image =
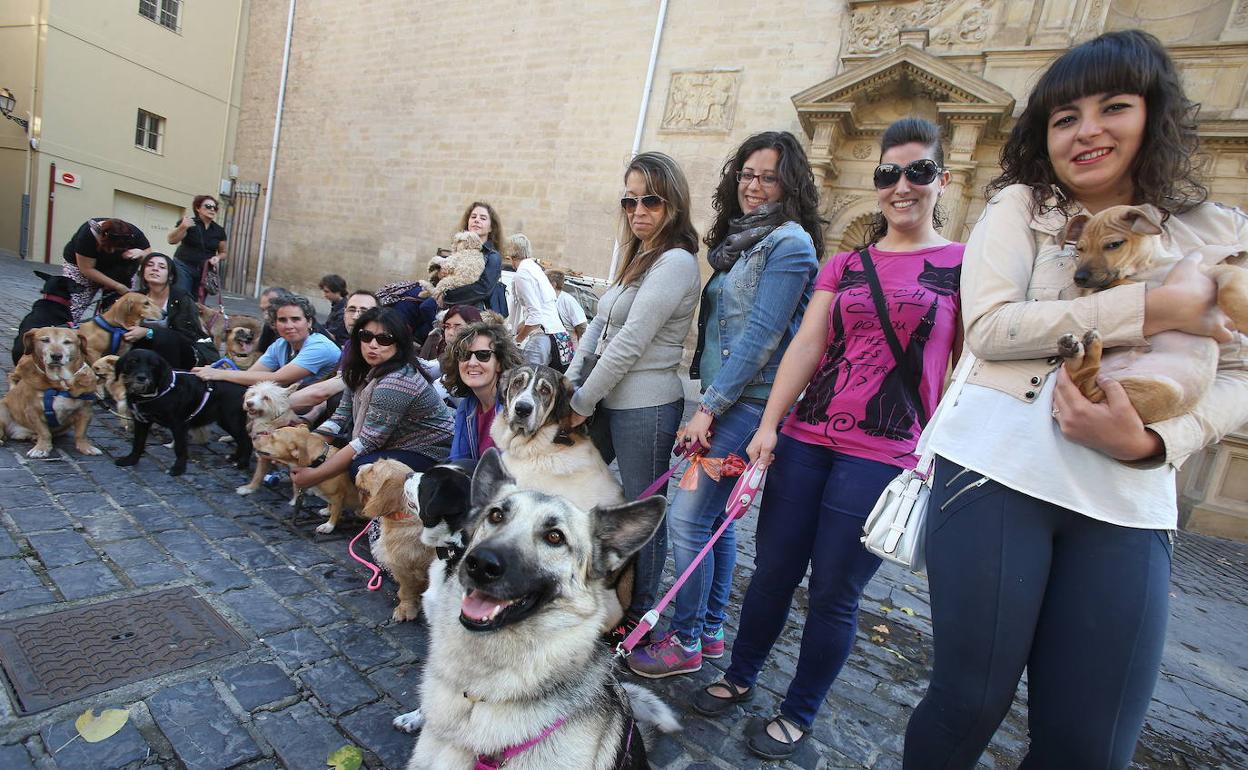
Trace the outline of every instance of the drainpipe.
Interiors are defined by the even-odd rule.
[[[265,203],[263,212],[253,298],[259,298],[261,290],[261,283],[267,246],[267,233],[270,217],[274,181],[283,112],[295,13],[296,0],[290,0],[275,120],[266,188]]]
[[[640,149],[648,106],[652,91],[652,87],[668,4],[668,0],[661,0],[660,7],[653,36],[646,77],[631,150],[630,157],[637,155]],[[617,238],[614,242],[610,267],[607,278],[608,282],[614,280],[618,261],[620,243]]]

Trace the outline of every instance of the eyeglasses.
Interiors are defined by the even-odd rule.
[[[748,187],[753,181],[757,180],[763,188],[774,188],[779,182],[779,177],[773,174],[758,174],[748,171],[741,171],[736,174],[737,181],[743,185]]]
[[[215,204],[207,203],[202,205],[202,208],[213,211],[217,210],[217,206]]]
[[[481,363],[485,363],[491,360],[495,354],[492,348],[483,350],[473,350],[461,351],[458,355],[458,360],[462,363],[474,358]]]
[[[621,206],[625,211],[630,213],[636,210],[639,203],[646,209],[652,211],[657,209],[666,202],[664,198],[654,194],[649,194],[635,197],[627,196],[623,196],[620,201]]]
[[[881,164],[875,169],[873,178],[874,186],[878,189],[885,189],[898,183],[903,173],[910,184],[925,186],[932,183],[944,170],[932,159],[920,159],[910,163],[903,167],[897,164]]]
[[[367,344],[375,341],[379,346],[386,347],[394,345],[396,341],[394,336],[388,333],[375,334],[367,330],[361,330],[358,334],[359,339],[362,344]]]

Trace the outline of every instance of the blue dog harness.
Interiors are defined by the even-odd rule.
[[[54,388],[44,389],[42,402],[45,419],[50,429],[57,429],[61,426],[54,410],[54,401],[56,397],[61,397],[90,402],[97,400],[97,394],[89,392],[76,396],[67,391]]]
[[[217,361],[208,365],[208,368],[220,369],[225,370],[239,371],[239,367],[230,359],[226,358],[222,358]]]
[[[110,334],[110,341],[108,350],[106,354],[115,354],[119,352],[123,336],[127,331],[126,327],[114,326],[107,321],[102,315],[96,315],[92,320],[96,325]]]

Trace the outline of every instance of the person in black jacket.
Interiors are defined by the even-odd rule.
[[[334,341],[340,345],[345,345],[349,340],[350,336],[344,321],[344,312],[348,295],[346,280],[338,274],[329,274],[322,277],[318,285],[325,300],[331,303],[330,312],[325,322],[325,326]]]
[[[495,296],[502,269],[502,258],[497,246],[505,241],[501,222],[492,206],[483,202],[473,202],[465,211],[460,221],[457,233],[466,230],[476,233],[483,241],[482,251],[485,259],[485,267],[480,278],[474,283],[446,292],[442,297],[443,306],[462,305],[473,305],[481,309],[492,309],[506,316],[506,301],[504,296],[500,310],[495,304],[498,300]]]
[[[152,349],[168,360],[174,368],[188,370],[194,366],[210,364],[218,360],[220,355],[211,337],[203,327],[197,304],[189,294],[173,285],[176,267],[173,258],[158,252],[153,252],[145,257],[141,263],[136,281],[138,291],[145,294],[165,311],[164,319],[148,321],[127,331],[124,337],[136,346]]]
[[[73,322],[79,322],[101,288],[112,300],[130,290],[130,284],[136,269],[137,261],[152,251],[149,241],[138,227],[122,220],[109,218],[93,218],[81,225],[64,248],[62,274],[74,283],[70,299]]]
[[[167,235],[168,244],[179,246],[174,254],[176,271],[175,286],[198,301],[203,301],[202,280],[205,269],[218,266],[226,256],[227,233],[216,221],[219,205],[218,201],[211,195],[198,195],[193,198],[193,215],[183,217]]]

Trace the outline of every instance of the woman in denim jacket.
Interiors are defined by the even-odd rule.
[[[461,399],[455,410],[453,432],[449,460],[479,460],[485,450],[494,445],[488,433],[498,409],[500,380],[506,371],[523,364],[523,358],[509,331],[497,322],[480,321],[464,327],[452,343],[447,345],[439,360],[442,372],[442,382],[450,396]]]
[[[704,242],[711,248],[707,257],[714,271],[703,292],[698,324],[698,343],[690,375],[701,379],[703,394],[696,415],[678,432],[678,440],[691,448],[702,447],[708,458],[743,457],[761,416],[784,351],[796,333],[808,303],[823,246],[817,191],[807,157],[795,137],[787,132],[764,132],[748,138],[725,163],[713,203],[718,216]],[[723,656],[723,624],[735,558],[735,534],[731,525],[678,593],[669,633],[629,655],[628,666],[641,676],[658,678],[700,670],[703,659]],[[697,488],[677,492],[669,514],[677,574],[683,572],[723,520],[725,504],[736,479],[715,480],[699,470]]]

